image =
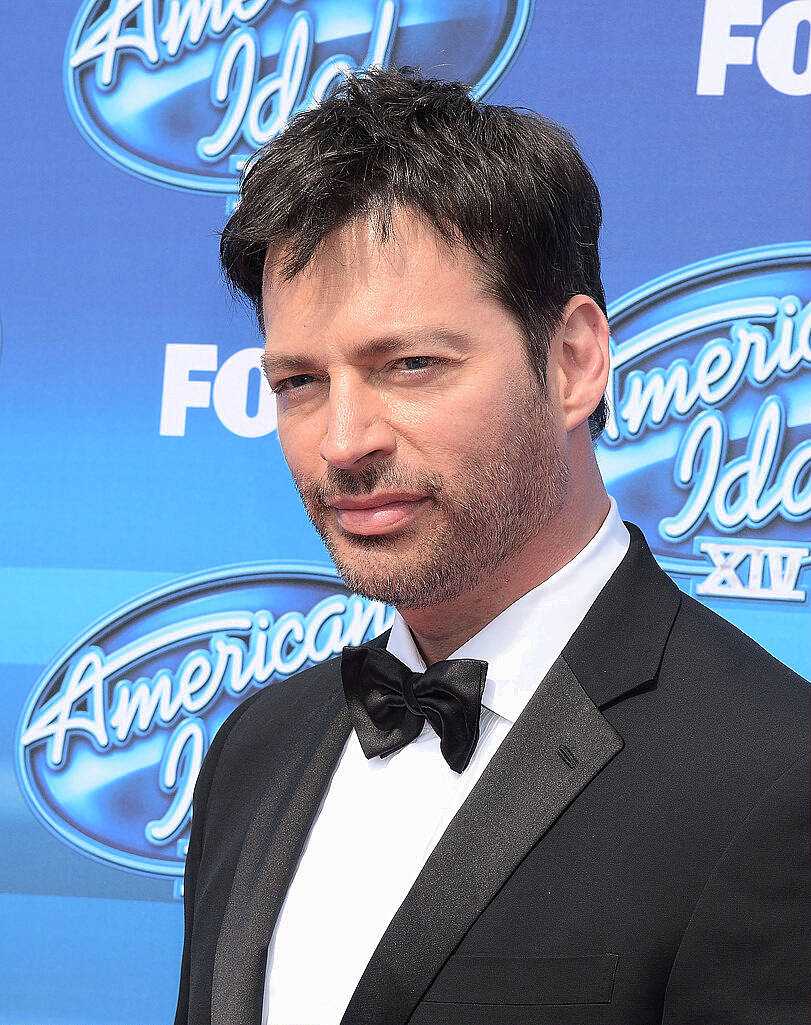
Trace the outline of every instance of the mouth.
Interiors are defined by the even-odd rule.
[[[330,507],[334,510],[341,528],[347,533],[368,536],[388,534],[409,525],[420,515],[430,500],[427,496],[400,492],[388,492],[377,495],[345,497],[329,503]]]

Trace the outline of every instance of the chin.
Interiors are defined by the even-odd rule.
[[[485,566],[474,558],[450,559],[441,553],[448,551],[446,546],[428,545],[412,551],[395,550],[392,536],[364,537],[365,554],[359,551],[332,550],[333,560],[347,587],[355,593],[400,609],[428,608],[451,601],[464,591],[477,586],[486,573]],[[376,545],[365,545],[369,541],[380,542]]]
[[[333,542],[327,545],[337,569],[344,579],[351,578],[353,582],[369,581],[369,587],[373,586],[373,581],[385,581],[395,574],[402,575],[410,573],[410,561],[402,547],[397,546],[393,538],[386,535],[357,535],[348,541],[344,538],[338,545]]]
[[[409,595],[404,595],[404,585],[424,574],[424,561],[408,551],[409,546],[397,544],[398,538],[393,535],[352,535],[337,542],[332,538],[327,541],[327,545],[338,572],[346,584],[353,592],[368,598],[403,607],[407,607]]]

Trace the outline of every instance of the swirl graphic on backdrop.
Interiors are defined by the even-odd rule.
[[[807,600],[809,556],[808,521],[811,516],[811,449],[808,396],[811,361],[811,243],[793,243],[728,254],[690,266],[645,285],[611,305],[608,311],[612,326],[612,371],[608,392],[612,414],[597,453],[607,484],[622,508],[633,510],[665,570],[687,576],[696,595],[799,603]]]
[[[16,741],[18,779],[25,797],[38,818],[56,835],[84,853],[117,866],[159,876],[182,877],[194,783],[211,739],[228,714],[251,693],[381,633],[390,625],[391,609],[348,592],[332,570],[296,565],[269,564],[234,567],[184,579],[136,599],[95,624],[57,656],[38,681],[21,716]]]
[[[493,88],[515,57],[530,20],[533,0],[508,0],[497,5],[485,0],[202,0],[92,0],[81,7],[69,35],[64,62],[64,87],[70,112],[85,138],[107,159],[140,177],[189,190],[230,194],[236,191],[239,174],[250,154],[280,133],[293,113],[314,106],[347,72],[372,66],[409,65],[471,83],[471,93],[479,98]],[[447,50],[448,39],[454,40],[451,64]]]

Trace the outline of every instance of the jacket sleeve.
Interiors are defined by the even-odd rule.
[[[179,992],[174,1025],[199,1025],[201,1023],[189,1021],[190,994],[194,972],[192,962],[192,947],[194,924],[194,914],[198,873],[204,847],[206,806],[220,755],[232,729],[261,691],[239,705],[225,721],[217,732],[204,759],[194,788],[190,836],[187,852],[184,876],[184,941],[180,973]]]
[[[685,931],[671,971],[665,997],[662,1025],[807,1025],[811,992],[807,967],[811,937],[811,875],[809,868],[809,763],[805,755],[771,785],[750,813],[714,867]]]

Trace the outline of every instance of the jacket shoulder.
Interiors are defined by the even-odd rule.
[[[218,732],[234,733],[236,739],[257,730],[264,732],[282,728],[288,733],[311,717],[312,713],[331,704],[342,692],[340,665],[342,660],[339,655],[271,683],[241,703],[223,723]],[[388,629],[382,634],[363,643],[367,646],[385,647],[389,634]]]
[[[782,766],[801,756],[808,746],[807,737],[809,682],[766,650],[749,635],[691,596],[684,594],[666,647],[660,673],[660,686],[674,688],[683,694],[695,716],[712,721],[719,732],[719,743],[740,742],[752,750],[771,751]]]
[[[695,657],[702,660],[708,670],[715,666],[717,672],[727,674],[731,671],[743,672],[746,677],[756,672],[766,674],[778,684],[792,689],[809,687],[809,682],[769,652],[751,636],[689,594],[682,593],[681,603],[674,627],[674,633],[692,634],[695,642]]]
[[[246,699],[232,711],[219,728],[211,749],[252,741],[258,732],[271,741],[275,735],[292,731],[316,710],[327,706],[341,689],[340,657],[336,657],[271,683]]]

